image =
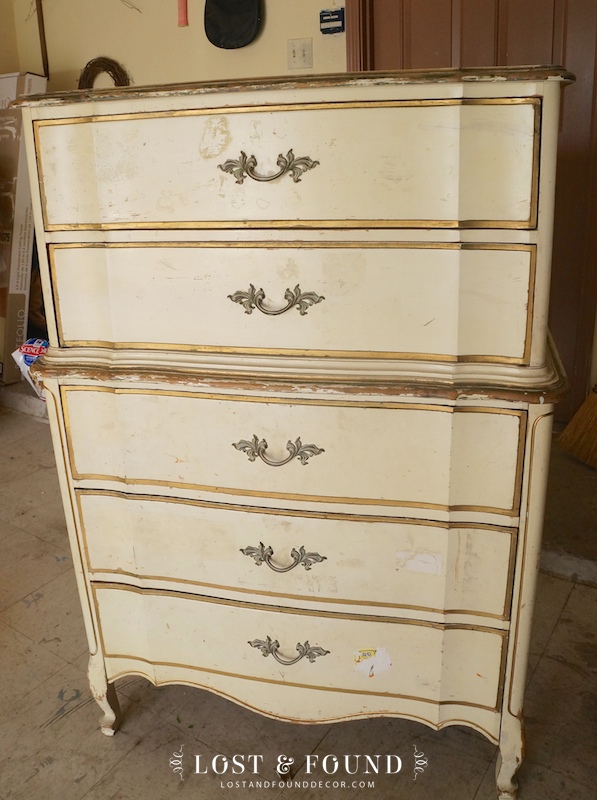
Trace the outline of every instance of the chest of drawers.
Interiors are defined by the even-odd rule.
[[[421,720],[433,727],[468,724],[499,745],[498,795],[512,798],[522,751],[521,714],[542,517],[553,403],[564,384],[546,329],[558,107],[561,86],[570,78],[560,70],[514,70],[483,72],[406,73],[82,92],[23,101],[51,347],[37,369],[44,383],[90,648],[89,684],[104,713],[101,730],[112,735],[119,719],[113,681],[126,674],[141,674],[156,684],[182,682],[209,689],[271,716],[302,723],[387,715]]]

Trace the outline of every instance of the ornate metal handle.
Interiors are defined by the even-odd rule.
[[[302,292],[298,283],[294,290],[287,288],[285,292],[284,297],[287,303],[284,307],[277,309],[268,309],[262,305],[265,298],[265,293],[263,289],[256,290],[253,284],[249,284],[249,291],[237,291],[227,297],[232,301],[241,304],[245,309],[245,314],[251,314],[255,307],[264,314],[272,316],[283,314],[294,306],[298,309],[300,315],[306,315],[309,308],[325,299],[314,292]]]
[[[302,174],[320,164],[307,156],[295,157],[291,148],[286,155],[279,154],[276,164],[280,168],[278,172],[272,175],[260,175],[254,171],[258,162],[254,155],[247,156],[242,150],[239,159],[229,159],[217,167],[234,176],[237,184],[242,184],[247,176],[258,182],[271,182],[289,173],[295,183],[300,182]]]
[[[307,640],[304,644],[297,643],[296,648],[299,654],[295,659],[286,660],[281,658],[278,654],[279,643],[277,640],[273,640],[268,636],[265,641],[256,639],[248,642],[250,646],[257,648],[261,651],[263,656],[266,657],[271,654],[279,664],[286,666],[294,664],[306,657],[312,664],[318,656],[326,656],[330,652],[320,647],[312,647]]]
[[[321,562],[327,558],[317,553],[311,552],[306,552],[303,545],[299,549],[293,548],[290,553],[293,560],[291,564],[285,567],[278,567],[270,560],[274,553],[271,546],[265,547],[261,541],[258,547],[249,546],[239,551],[242,553],[253,558],[259,567],[263,562],[271,569],[278,573],[283,573],[288,572],[300,564],[304,566],[305,570],[310,570],[312,564]]]
[[[264,454],[268,447],[268,442],[264,439],[259,440],[255,434],[251,441],[243,440],[232,444],[237,450],[247,453],[249,461],[254,462],[258,456],[266,464],[276,467],[285,465],[297,457],[302,465],[306,465],[309,458],[323,453],[324,449],[320,448],[313,444],[303,445],[299,436],[294,443],[289,440],[286,445],[286,448],[289,452],[289,456],[281,461],[273,461]]]

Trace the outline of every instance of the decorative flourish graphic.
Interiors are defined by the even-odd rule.
[[[173,772],[174,773],[179,775],[181,781],[184,780],[183,775],[184,770],[182,765],[183,755],[182,749],[183,751],[184,744],[181,744],[180,751],[178,752],[174,752],[169,760],[169,764]]]
[[[277,764],[276,768],[276,772],[280,775],[290,775],[291,767],[295,760],[293,757],[289,757],[285,755],[279,755]]]
[[[423,752],[419,752],[416,745],[413,745],[414,749],[414,776],[413,780],[416,780],[418,775],[424,772],[428,765],[428,761]]]
[[[237,449],[247,454],[249,461],[254,462],[258,456],[263,461],[270,466],[283,466],[296,458],[300,461],[302,465],[306,465],[309,458],[325,452],[324,449],[320,448],[313,444],[303,445],[299,436],[294,443],[289,440],[286,445],[286,448],[290,454],[286,459],[279,461],[273,461],[264,454],[269,445],[265,439],[259,439],[255,434],[251,441],[247,440],[242,440],[231,445]]]
[[[305,570],[310,570],[312,565],[326,560],[326,557],[314,552],[306,552],[303,545],[299,549],[293,548],[290,553],[293,560],[291,564],[285,567],[278,567],[270,560],[274,553],[271,546],[265,547],[261,541],[258,547],[249,546],[239,551],[242,553],[253,558],[258,566],[264,563],[275,572],[282,573],[290,571],[300,564],[304,566]]]
[[[254,155],[248,156],[242,150],[239,159],[230,159],[217,166],[222,170],[234,176],[237,184],[242,184],[246,176],[258,182],[272,182],[287,173],[291,175],[294,182],[300,182],[303,173],[314,168],[320,162],[312,160],[309,156],[295,157],[291,148],[286,155],[279,154],[276,164],[281,169],[272,175],[260,175],[254,171],[258,162]]]
[[[252,647],[259,649],[264,657],[271,655],[282,665],[287,666],[294,664],[304,658],[313,663],[317,657],[326,655],[330,652],[320,647],[312,647],[307,640],[304,644],[297,643],[296,648],[299,654],[295,659],[287,660],[283,659],[278,655],[279,641],[273,640],[268,636],[265,641],[256,639],[248,642]]]
[[[242,305],[245,309],[245,313],[250,315],[255,308],[266,315],[273,316],[282,314],[294,307],[296,307],[302,316],[306,315],[309,308],[325,299],[325,297],[317,295],[315,292],[301,292],[299,284],[293,290],[288,287],[285,291],[284,297],[287,303],[284,307],[277,309],[268,309],[262,304],[265,297],[265,293],[263,289],[256,290],[254,285],[250,283],[248,292],[239,290],[228,296],[231,301]]]

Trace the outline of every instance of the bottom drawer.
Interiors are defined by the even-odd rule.
[[[259,696],[272,684],[411,699],[438,704],[466,704],[493,711],[499,706],[506,632],[471,626],[434,624],[380,617],[358,617],[326,612],[310,612],[225,601],[165,591],[136,589],[108,584],[93,585],[105,658],[138,659],[174,670],[180,667],[237,678],[250,678],[255,688],[254,705],[259,707]]]

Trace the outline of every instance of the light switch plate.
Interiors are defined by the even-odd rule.
[[[313,42],[312,38],[303,38],[301,39],[294,39],[288,40],[288,69],[292,69],[313,68]]]

